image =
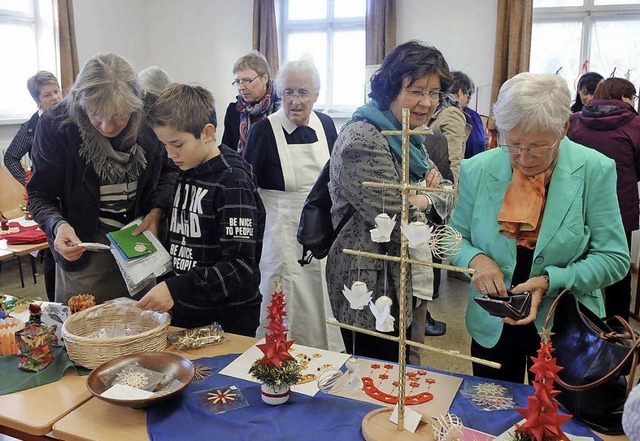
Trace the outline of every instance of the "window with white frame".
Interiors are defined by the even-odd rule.
[[[638,87],[640,80],[640,0],[534,0],[530,71],[540,73],[557,73],[566,79],[574,94],[576,90],[577,82],[584,66],[590,71],[598,72],[605,78],[612,76],[628,79]]]
[[[36,110],[36,106],[26,87],[26,80],[40,70],[47,70],[59,77],[59,65],[55,35],[55,25],[54,12],[55,0],[0,0],[0,59],[3,67],[0,71],[0,123],[14,123],[27,118]]]
[[[321,85],[320,94],[315,106],[329,113],[349,113],[364,102],[365,64],[365,24],[366,0],[280,0],[280,25],[281,59],[285,62],[297,59],[306,54],[311,55],[320,73]]]

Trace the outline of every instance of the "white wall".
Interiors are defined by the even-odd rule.
[[[176,81],[201,84],[211,90],[215,96],[219,122],[218,139],[221,139],[223,118],[228,103],[235,100],[235,89],[230,84],[233,79],[231,68],[237,58],[252,49],[252,0],[84,0],[74,2],[74,8],[79,60],[81,67],[91,56],[101,52],[115,52],[126,58],[137,71],[154,64],[164,68]],[[426,2],[422,0],[398,0],[397,5],[397,42],[401,43],[411,39],[419,39],[434,45],[443,52],[451,68],[466,72],[480,88],[478,111],[488,113],[490,84],[492,79],[497,0],[446,0]],[[0,125],[0,151],[7,146],[17,130],[18,125]]]
[[[460,70],[469,75],[479,89],[477,111],[487,116],[490,105],[490,92],[493,75],[493,63],[495,47],[497,0],[447,0],[439,1],[409,0],[397,0],[397,44],[413,39],[422,40],[436,47],[443,53],[451,70]],[[475,95],[469,105],[475,109]]]

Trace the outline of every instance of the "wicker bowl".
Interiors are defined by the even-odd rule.
[[[162,314],[150,311],[143,311],[134,307],[122,307],[122,303],[108,302],[84,310],[73,315],[63,323],[61,334],[65,343],[69,357],[75,364],[91,369],[123,355],[141,352],[160,351],[166,348],[168,328],[170,324],[170,316],[166,313]],[[111,338],[94,338],[88,337],[93,333],[103,328],[112,326],[122,324],[141,327],[144,331],[135,335]]]

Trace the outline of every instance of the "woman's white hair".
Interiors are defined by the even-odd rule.
[[[508,80],[501,86],[498,98],[493,107],[493,115],[498,131],[502,134],[517,127],[524,133],[530,133],[538,131],[547,131],[561,136],[570,114],[571,95],[566,82],[562,77],[552,74],[537,74],[525,72],[516,75]]]
[[[320,78],[318,70],[310,56],[304,56],[297,60],[288,62],[279,69],[276,80],[276,84],[277,90],[281,93],[284,89],[284,83],[287,77],[295,75],[306,74],[311,78],[313,90],[308,92],[319,92],[321,85]]]
[[[173,81],[169,74],[161,68],[157,66],[150,66],[142,70],[138,75],[138,79],[143,90],[145,90],[159,96]]]

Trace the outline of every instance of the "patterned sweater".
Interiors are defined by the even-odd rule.
[[[197,326],[208,323],[224,308],[259,303],[261,298],[259,290],[260,274],[259,267],[264,229],[265,210],[259,195],[251,167],[235,152],[222,144],[221,154],[193,169],[179,173],[170,219],[169,236],[169,252],[172,257],[175,276],[166,280],[176,306],[174,310],[174,321],[182,326]]]

